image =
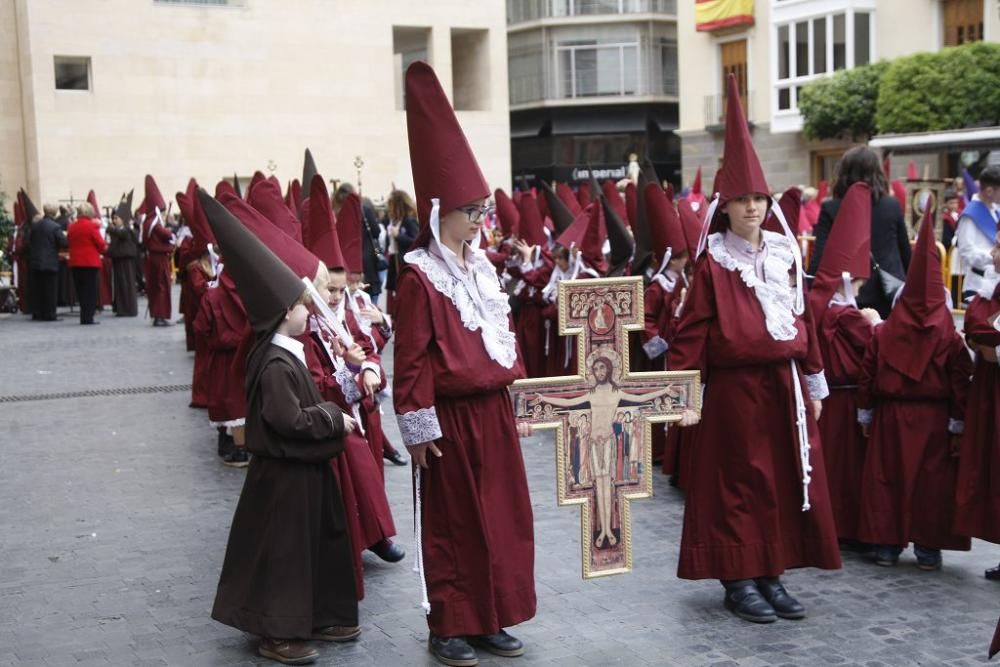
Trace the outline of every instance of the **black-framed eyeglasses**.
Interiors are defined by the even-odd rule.
[[[458,210],[466,214],[471,222],[477,222],[484,216],[489,216],[493,214],[495,210],[495,206],[487,204],[482,206],[470,206],[460,207]]]

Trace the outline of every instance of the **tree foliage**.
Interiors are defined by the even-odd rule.
[[[798,105],[804,121],[803,130],[807,137],[814,139],[866,139],[875,133],[876,102],[879,95],[879,84],[888,64],[884,61],[839,72],[828,78],[820,79],[806,86],[800,91]]]
[[[799,108],[803,116],[803,131],[809,138],[862,140],[876,134],[939,131],[1000,124],[1000,43],[976,42],[931,53],[921,53],[840,72],[806,85],[799,93]]]

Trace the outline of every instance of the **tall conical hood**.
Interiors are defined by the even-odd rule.
[[[362,229],[363,214],[361,201],[356,193],[351,193],[344,199],[336,221],[340,246],[346,271],[350,273],[363,273],[363,252]]]
[[[244,198],[249,199],[250,196],[255,188],[261,183],[267,180],[267,177],[260,170],[256,170],[252,176],[247,188]],[[234,188],[233,192],[238,196],[241,194]]]
[[[560,182],[556,184],[556,192],[560,200],[573,215],[574,219],[583,209],[571,187],[567,183]]]
[[[310,187],[314,177],[319,173],[310,150],[307,147],[304,154],[303,173],[301,182],[302,188],[296,202],[300,206],[304,198],[305,188]],[[280,197],[280,187],[279,189],[279,199]]]
[[[280,229],[300,243],[302,242],[302,228],[297,218],[287,208],[282,197],[280,183],[275,180],[266,179],[257,184],[249,193],[248,203]]]
[[[607,269],[607,264],[602,251],[603,243],[606,237],[603,208],[595,202],[579,214],[573,222],[557,239],[557,243],[568,249],[576,248],[586,264],[600,273],[604,273]]]
[[[26,191],[22,189],[21,194],[23,213],[27,222],[33,222],[40,214],[40,212],[28,195]]]
[[[290,183],[286,191],[284,200],[287,208],[294,214],[296,213],[299,207],[297,203],[302,197],[302,187],[298,179],[293,179]]]
[[[205,212],[197,195],[198,187],[197,182],[193,178],[189,180],[186,196],[191,202],[190,216],[188,223],[193,236],[192,254],[199,257],[208,252],[208,246],[216,242],[212,229],[208,222]]]
[[[430,65],[422,61],[416,61],[407,68],[405,87],[406,112],[410,159],[419,219],[422,229],[414,243],[414,247],[425,247],[431,239],[430,220],[433,198],[439,199],[440,216],[489,196],[490,190],[451,105]]]
[[[242,198],[243,194],[241,189],[238,175],[234,171],[233,180],[233,187],[236,195]]]
[[[517,207],[513,201],[503,190],[498,188],[494,193],[497,217],[502,231],[505,238],[518,238],[520,235],[520,213]]]
[[[150,174],[145,175],[144,186],[145,193],[144,202],[144,212],[147,217],[151,217],[155,215],[155,210],[159,209],[162,213],[166,211],[166,204],[162,195],[154,179]]]
[[[653,261],[658,269],[662,262],[667,249],[671,249],[671,255],[676,256],[686,252],[688,248],[681,226],[679,215],[672,202],[670,202],[662,188],[652,183],[646,183],[644,190],[644,197],[652,242],[652,249]]]
[[[653,255],[653,245],[649,225],[647,208],[645,202],[645,188],[649,183],[659,188],[659,183],[655,180],[657,177],[650,164],[646,161],[647,168],[644,168],[639,177],[639,183],[636,189],[636,224],[633,229],[635,237],[635,249],[632,264],[633,275],[642,275],[650,262]]]
[[[528,245],[545,247],[547,240],[544,223],[534,197],[529,193],[523,194],[519,203],[519,232],[521,237]]]
[[[124,223],[129,224],[133,221],[132,208],[132,203],[134,190],[130,190],[128,194],[123,196],[118,205],[116,212],[118,216]]]
[[[230,182],[222,178],[216,185],[215,190],[215,198],[221,201],[222,195],[229,195],[234,197],[238,197],[237,193]]]
[[[96,196],[95,191],[91,189],[88,193],[87,200],[91,206],[93,210],[93,215],[95,219],[99,220],[103,217],[102,215],[102,211],[98,203]]]
[[[200,188],[197,196],[225,256],[225,270],[232,279],[241,298],[249,319],[256,331],[261,332],[271,325],[297,300],[304,290],[303,282],[288,267],[225,208]]]
[[[897,179],[890,182],[890,188],[892,195],[897,199],[902,210],[905,216],[907,208],[907,203],[906,188],[902,181]]]
[[[696,174],[692,183],[691,192],[692,195],[703,195],[702,188],[702,168],[699,164],[696,171]]]
[[[547,182],[543,181],[541,183],[543,194],[549,215],[557,234],[561,234],[574,223],[576,217],[570,209]]]
[[[580,208],[585,208],[595,199],[590,182],[586,184],[581,184],[576,192],[576,199]],[[601,191],[597,190],[598,194]]]
[[[637,229],[639,216],[637,187],[634,183],[630,182],[626,184],[624,192],[624,203],[626,210],[628,224],[635,234]]]
[[[694,211],[692,204],[688,199],[681,199],[678,203],[677,208],[683,234],[686,242],[690,257],[694,258],[696,254],[702,228],[702,220],[698,213]]]
[[[219,202],[241,222],[288,267],[300,278],[315,279],[320,261],[315,255],[311,253],[296,240],[282,231],[248,203],[232,194],[226,193]],[[227,259],[225,246],[223,245],[224,260]],[[224,243],[224,239],[217,237],[220,243]]]
[[[634,250],[634,242],[632,236],[629,232],[625,223],[604,195],[600,195],[591,203],[598,203],[602,208],[605,221],[606,231],[610,246],[609,268],[606,274],[610,277],[624,276],[629,266]]]
[[[305,201],[303,207],[303,214],[308,216],[308,222],[302,225],[308,232],[304,240],[307,248],[324,262],[329,269],[343,269],[345,265],[338,236],[336,223],[329,195],[323,177],[317,174],[312,180],[309,197]]]
[[[930,198],[927,203],[921,229],[914,248],[905,284],[893,309],[880,334],[883,340],[891,341],[891,345],[883,345],[880,352],[890,366],[915,381],[921,380],[932,358],[947,351],[954,328],[954,321],[947,301],[941,267],[941,260],[934,233],[935,202]]]
[[[792,186],[783,193],[778,202],[780,208],[793,235],[797,237],[800,231],[799,224],[799,219],[801,207],[801,192],[797,187]],[[783,235],[784,231],[773,210],[771,210],[768,215],[763,225],[764,229]]]
[[[854,279],[869,279],[871,272],[871,256],[870,243],[872,198],[869,186],[862,182],[857,182],[848,189],[841,203],[826,243],[810,294],[815,309],[825,308],[831,297],[843,283],[842,274],[846,272]]]
[[[715,192],[720,196],[720,205],[731,199],[754,193],[769,196],[770,190],[757,154],[752,142],[742,106],[735,76],[730,73],[727,83],[728,91],[727,96],[726,129],[722,164],[715,178]]]
[[[628,212],[624,201],[614,181],[607,179],[601,185],[601,191],[606,199],[608,204],[615,212],[620,220],[624,221],[626,224],[630,224],[628,220]]]

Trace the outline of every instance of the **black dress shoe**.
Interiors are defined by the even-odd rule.
[[[405,550],[388,538],[387,538],[368,548],[385,562],[394,563],[401,561],[405,556]]]
[[[471,636],[467,639],[474,647],[483,649],[495,655],[506,657],[517,657],[523,655],[525,650],[521,641],[501,629],[498,633],[489,635]]]
[[[431,634],[428,641],[428,648],[431,654],[442,664],[454,667],[473,667],[478,664],[478,659],[475,651],[463,637],[444,638]]]
[[[805,618],[806,612],[804,606],[788,594],[778,578],[760,578],[756,580],[758,589],[763,597],[772,607],[777,616],[784,619],[795,620]]]
[[[391,462],[395,465],[399,466],[403,466],[407,465],[408,461],[398,450],[391,453],[385,452],[384,451],[383,458]]]
[[[1000,565],[997,566],[986,570],[985,571],[984,575],[987,580],[996,581],[1000,581]]]
[[[737,586],[727,586],[724,604],[725,608],[744,620],[756,623],[771,623],[777,621],[777,615],[775,610],[762,595],[750,579]]]

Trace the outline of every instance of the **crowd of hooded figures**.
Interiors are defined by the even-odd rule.
[[[677,576],[720,581],[724,607],[750,623],[806,618],[807,609],[785,588],[784,573],[797,568],[839,569],[842,549],[859,551],[877,565],[893,568],[911,543],[917,568],[930,572],[944,568],[943,550],[969,550],[973,537],[1000,544],[1000,438],[995,422],[1000,392],[1000,242],[997,238],[1000,167],[987,167],[952,225],[979,277],[965,295],[964,332],[957,330],[936,237],[937,202],[927,201],[919,228],[908,227],[878,155],[866,147],[853,148],[841,158],[831,196],[816,198],[816,247],[807,268],[798,238],[801,199],[794,189],[775,199],[757,157],[734,83],[730,80],[724,152],[708,198],[697,182],[678,197],[648,163],[632,165],[622,182],[520,183],[512,194],[490,189],[433,69],[419,61],[406,71],[406,114],[415,197],[393,190],[383,222],[349,186],[330,193],[308,150],[302,180],[283,185],[258,171],[243,194],[235,181],[221,180],[211,194],[193,180],[175,197],[183,224],[174,230],[155,181],[148,175],[137,216],[126,197],[113,217],[135,226],[147,256],[145,287],[154,321],[169,320],[169,257],[176,256],[187,345],[195,357],[191,406],[206,411],[225,463],[248,469],[229,538],[212,617],[260,638],[259,654],[286,664],[310,663],[320,655],[312,641],[345,642],[359,638],[358,602],[364,598],[364,550],[393,563],[404,558],[385,491],[383,461],[406,462],[388,440],[382,419],[390,402],[413,465],[414,560],[428,626],[428,649],[443,665],[476,665],[479,651],[516,658],[526,647],[506,630],[536,615],[532,511],[519,441],[531,428],[516,425],[508,388],[518,378],[575,375],[577,347],[558,332],[559,282],[600,277],[644,276],[645,327],[628,365],[635,370],[699,371],[702,411],[684,409],[677,422],[654,427],[653,455],[686,498]],[[393,337],[393,383],[388,383],[381,355]],[[607,462],[608,475],[629,474],[631,467]],[[985,577],[1000,580],[1000,565]]]

